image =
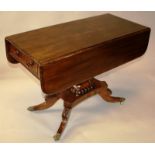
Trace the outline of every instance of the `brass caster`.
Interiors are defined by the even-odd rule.
[[[36,110],[32,107],[28,107],[27,110],[30,111],[34,111]]]
[[[122,102],[121,100],[120,105],[124,105],[126,103],[124,101],[126,100],[123,98],[122,97]]]
[[[53,136],[54,140],[57,141],[60,139],[61,135],[62,134],[57,133],[57,134]]]

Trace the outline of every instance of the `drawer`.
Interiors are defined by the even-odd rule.
[[[39,78],[38,64],[33,61],[30,57],[24,54],[19,50],[10,44],[9,49],[9,55],[13,57],[15,60],[23,65],[34,75],[38,78]]]

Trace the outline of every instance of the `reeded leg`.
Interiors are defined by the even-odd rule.
[[[58,99],[59,99],[57,95],[52,95],[48,96],[49,95],[45,96],[45,102],[38,105],[32,106],[27,109],[30,111],[43,110],[49,108],[55,104]]]
[[[121,102],[120,103],[126,100],[124,99],[126,98],[118,97],[111,96],[112,92],[108,87],[108,84],[107,86],[106,82],[101,82],[103,83],[101,84],[105,83],[104,86],[102,85],[102,86],[99,90],[99,92],[98,92],[101,97],[106,101],[109,102],[113,102],[113,103],[117,102]]]
[[[62,115],[62,120],[60,124],[59,128],[56,134],[56,135],[53,136],[54,140],[57,141],[59,140],[67,124],[71,111],[71,106],[66,106],[64,102],[64,109]]]

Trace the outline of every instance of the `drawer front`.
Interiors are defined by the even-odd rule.
[[[10,55],[18,62],[22,64],[34,75],[38,78],[39,78],[39,75],[38,72],[39,74],[38,69],[39,69],[37,64],[28,56],[24,54],[13,46],[11,45],[10,44],[9,51],[9,55]]]

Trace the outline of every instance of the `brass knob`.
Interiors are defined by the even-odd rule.
[[[32,67],[34,64],[34,60],[33,62],[32,60],[28,62],[27,65],[28,67]]]

